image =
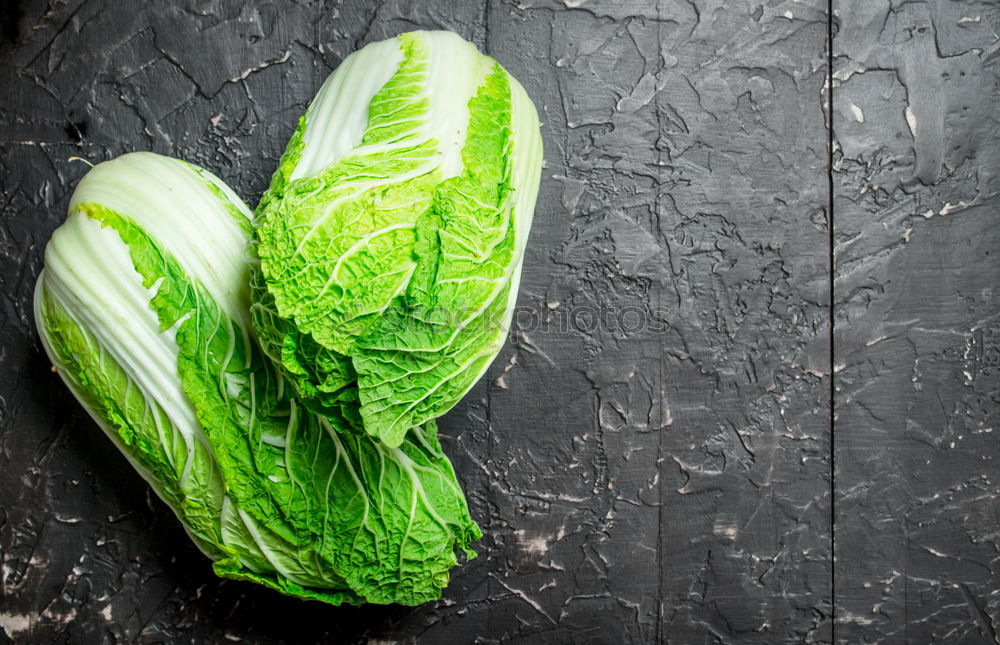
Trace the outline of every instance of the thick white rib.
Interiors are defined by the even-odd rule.
[[[178,261],[188,276],[200,283],[229,317],[249,328],[249,276],[246,258],[247,233],[233,217],[230,209],[234,204],[248,219],[250,214],[242,202],[228,203],[219,198],[191,166],[178,160],[146,152],[128,154],[96,166],[80,182],[70,202],[70,213],[82,204],[95,203],[132,220]]]

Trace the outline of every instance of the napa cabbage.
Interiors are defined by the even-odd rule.
[[[287,594],[331,602],[416,604],[439,597],[460,554],[479,534],[451,465],[439,446],[433,419],[424,419],[391,446],[366,433],[351,432],[344,419],[360,416],[345,402],[339,415],[318,415],[302,405],[280,371],[261,352],[250,322],[250,211],[229,188],[209,172],[188,163],[148,153],[133,153],[93,167],[79,184],[71,199],[68,218],[53,234],[35,292],[35,315],[40,337],[56,371],[92,417],[176,515],[220,576],[257,582]]]
[[[252,269],[252,320],[263,347],[305,403],[351,430],[377,438],[389,447],[401,446],[410,431],[445,413],[476,383],[496,356],[508,332],[540,178],[542,150],[537,113],[520,84],[496,62],[451,32],[413,32],[369,45],[348,57],[328,78],[298,124],[269,187],[254,214],[254,253],[260,260]]]

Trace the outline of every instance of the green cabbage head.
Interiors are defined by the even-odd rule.
[[[541,172],[542,152],[537,113],[520,84],[497,63],[452,32],[413,32],[367,46],[348,57],[326,81],[298,125],[254,217],[256,253],[260,261],[253,274],[253,321],[265,351],[294,385],[303,402],[331,417],[343,428],[377,437],[387,446],[400,446],[409,431],[445,413],[476,383],[498,353],[509,327]]]
[[[67,221],[53,233],[35,292],[35,317],[43,344],[56,370],[89,413],[172,510],[221,576],[255,581],[288,594],[330,602],[415,604],[438,598],[459,555],[479,535],[451,465],[439,447],[433,420],[419,425],[391,446],[361,432],[338,432],[342,419],[314,414],[294,399],[294,392],[259,349],[250,321],[248,245],[251,235],[250,212],[229,188],[208,172],[188,163],[148,153],[133,153],[96,166],[81,181],[72,198]]]

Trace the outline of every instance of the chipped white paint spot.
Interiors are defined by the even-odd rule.
[[[958,20],[958,24],[977,23],[981,22],[981,15],[977,15],[972,17],[968,16],[964,16]]]
[[[852,103],[850,107],[853,116],[856,121],[860,123],[864,123],[865,119],[864,114],[861,108],[857,104]]]
[[[891,576],[887,578],[882,579],[878,581],[885,585],[889,585],[893,584],[896,580],[900,578],[902,574],[894,569],[893,570]]]
[[[33,622],[31,615],[21,615],[0,613],[0,628],[6,633],[9,638],[13,638],[15,635],[30,629]]]
[[[966,208],[969,204],[966,202],[960,200],[957,204],[945,203],[938,214],[942,215],[946,215],[952,212],[960,210]]]
[[[245,69],[242,73],[228,80],[231,82],[238,82],[247,78],[250,74],[264,69],[272,65],[281,64],[288,61],[290,57],[291,51],[290,49],[285,51],[281,57],[275,60],[264,62],[258,66]]]
[[[794,15],[792,11],[789,10],[783,13],[784,17],[790,20],[794,19]]]
[[[960,211],[971,205],[963,200],[961,200],[956,204],[946,202],[939,211],[935,212],[934,210],[930,209],[923,213],[922,214],[923,217],[928,219],[936,215],[944,216],[954,212]]]
[[[730,540],[735,540],[738,534],[738,529],[735,523],[727,522],[718,519],[713,526],[713,533],[718,536],[726,538]]]
[[[42,616],[57,620],[59,620],[65,624],[69,624],[75,621],[77,614],[77,609],[74,607],[63,613],[60,613],[47,611],[43,612]]]
[[[500,388],[506,390],[508,387],[505,378],[506,374],[518,363],[516,354],[510,358],[502,373],[494,382],[495,385]]]
[[[513,530],[515,541],[520,550],[528,555],[536,557],[543,555],[548,551],[552,544],[559,541],[568,535],[563,527],[553,536],[538,534],[532,534],[526,529],[519,529]]]
[[[113,621],[112,614],[112,609],[110,603],[100,610],[99,613],[106,621],[111,622]]]
[[[548,539],[544,536],[540,535],[528,538],[526,530],[520,529],[514,531],[515,538],[519,546],[524,552],[534,555],[542,555],[548,550],[549,544]]]
[[[860,74],[866,71],[865,67],[853,61],[847,61],[844,66],[834,72],[832,76],[835,81],[845,81],[855,74]]]
[[[909,128],[912,137],[916,140],[916,135],[917,121],[915,116],[910,106],[906,106],[904,113],[905,119]]]
[[[849,614],[838,618],[838,622],[847,624],[868,625],[872,624],[874,622],[871,618]],[[876,613],[874,607],[872,613]]]

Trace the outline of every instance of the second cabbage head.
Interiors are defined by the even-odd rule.
[[[389,446],[399,446],[408,431],[445,413],[475,384],[498,353],[508,330],[541,171],[541,144],[537,114],[522,87],[500,65],[451,32],[414,32],[369,45],[352,55],[329,77],[301,121],[255,214],[256,252],[260,260],[253,273],[253,323],[265,350],[295,386],[303,402],[337,420],[341,429],[373,435]]]

